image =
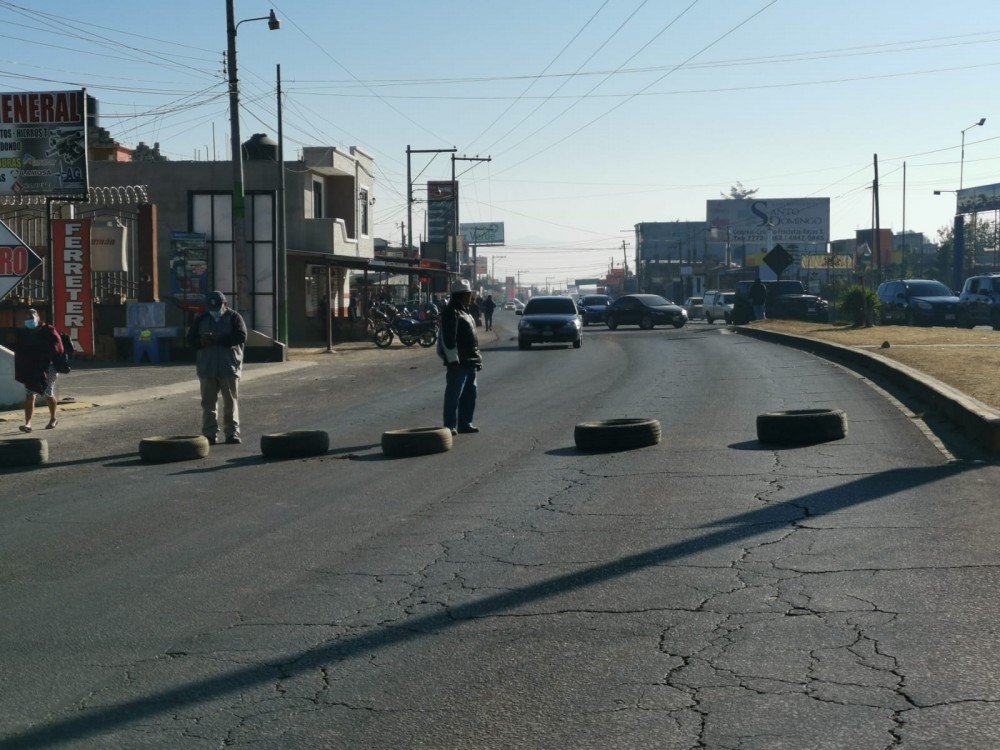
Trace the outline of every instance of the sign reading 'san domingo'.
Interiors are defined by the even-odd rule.
[[[65,196],[87,195],[89,189],[87,163],[86,95],[84,90],[55,92],[0,93],[0,195]]]

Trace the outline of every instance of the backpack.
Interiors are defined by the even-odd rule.
[[[67,374],[71,372],[71,368],[69,362],[75,351],[71,337],[66,332],[58,332],[63,346],[63,353],[55,356],[53,360],[53,364],[57,372],[61,374]]]

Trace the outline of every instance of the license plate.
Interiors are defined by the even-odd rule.
[[[956,314],[945,314],[944,318],[946,319],[944,320],[954,320],[956,316],[954,315]]]
[[[542,332],[543,337],[549,337],[553,336],[553,331],[547,330]]]

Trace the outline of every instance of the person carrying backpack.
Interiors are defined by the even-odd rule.
[[[33,430],[31,424],[37,395],[45,396],[50,416],[46,429],[54,429],[58,423],[57,414],[58,401],[55,395],[55,384],[58,377],[57,371],[53,363],[55,359],[65,353],[61,337],[52,325],[42,322],[36,309],[29,309],[24,328],[18,330],[15,346],[15,380],[25,386],[25,398],[24,405],[25,423],[18,428],[27,434]]]

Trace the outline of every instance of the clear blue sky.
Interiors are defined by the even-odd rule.
[[[459,162],[462,221],[504,221],[508,246],[493,250],[497,276],[521,274],[522,281],[556,285],[619,265],[633,224],[643,221],[704,220],[706,199],[716,199],[738,181],[762,198],[830,197],[833,240],[871,226],[873,157],[879,155],[881,226],[899,231],[904,228],[934,236],[952,217],[955,195],[932,192],[959,188],[961,131],[986,116],[986,125],[965,132],[964,186],[1000,183],[1000,118],[990,86],[1000,68],[1000,2],[989,0],[944,3],[927,0],[458,0],[373,0],[361,4],[310,0],[236,0],[237,20],[278,13],[283,28],[272,33],[263,22],[243,23],[237,35],[244,139],[257,131],[276,136],[275,65],[283,76],[286,159],[306,145],[360,146],[376,158],[376,234],[398,242],[406,216],[406,149],[458,148],[458,155],[491,157],[490,163]],[[109,0],[97,6],[62,0],[0,0],[0,91],[86,89],[100,100],[101,124],[126,145],[157,142],[170,159],[228,158],[228,104],[223,58],[226,42],[225,0],[174,0],[169,3]],[[449,156],[413,156],[414,183],[451,178]],[[422,234],[422,205],[415,206],[414,238]]]

